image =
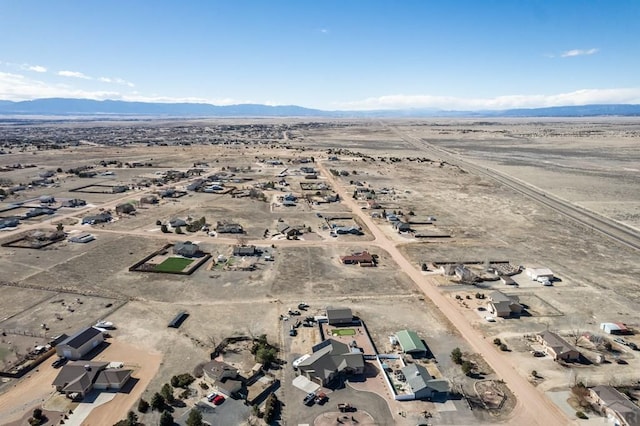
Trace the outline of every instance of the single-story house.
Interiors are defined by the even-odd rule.
[[[200,251],[199,246],[189,241],[183,242],[178,242],[174,244],[173,249],[174,254],[186,257],[193,257],[197,255]]]
[[[362,374],[364,370],[364,359],[362,353],[356,349],[352,350],[349,346],[333,339],[328,339],[323,342],[313,347],[313,353],[306,359],[298,364],[298,370],[300,374],[317,383],[324,386],[340,375],[347,375]]]
[[[143,204],[157,204],[159,200],[158,199],[156,196],[152,195],[148,195],[140,198],[140,203]]]
[[[135,213],[136,210],[134,205],[130,203],[123,203],[116,205],[115,209],[116,213],[121,214],[131,214]]]
[[[580,359],[580,353],[577,349],[555,333],[548,331],[544,331],[536,336],[537,340],[543,345],[547,354],[553,357],[554,360],[563,360],[568,361]]]
[[[397,230],[399,232],[409,232],[411,231],[411,227],[410,223],[398,220],[393,222],[392,223],[393,228]]]
[[[45,207],[35,207],[26,212],[24,215],[25,218],[31,218],[46,215],[51,215],[55,213],[55,210]]]
[[[501,283],[505,285],[515,285],[517,284],[513,279],[511,276],[505,275],[501,275],[500,278]]]
[[[519,315],[522,311],[522,307],[519,302],[519,298],[516,296],[509,296],[499,291],[492,291],[489,295],[488,311],[492,314],[499,317],[508,317],[514,314]]]
[[[117,185],[112,187],[112,192],[115,193],[122,193],[128,191],[129,187],[125,185]]]
[[[235,223],[221,222],[217,222],[216,229],[217,233],[235,233],[240,234],[244,233],[244,231],[243,227],[239,224]]]
[[[84,206],[86,205],[86,201],[81,199],[70,199],[63,201],[61,204],[62,207],[70,207],[72,208]]]
[[[203,365],[203,371],[206,378],[221,392],[230,397],[239,393],[244,388],[244,379],[239,374],[237,369],[223,362],[213,360]]]
[[[406,383],[415,399],[436,399],[446,397],[450,390],[450,385],[447,380],[439,379],[434,379],[423,366],[413,363],[402,368],[401,370],[406,379]]]
[[[182,227],[187,226],[187,222],[183,219],[179,218],[172,218],[174,219],[170,219],[169,224],[172,228]]]
[[[608,334],[619,335],[623,335],[632,334],[631,330],[628,329],[624,323],[618,323],[608,322],[606,323],[601,323],[600,328]]]
[[[640,408],[615,388],[611,386],[596,386],[590,389],[590,398],[596,408],[604,415],[613,420],[613,424],[623,426],[636,426],[640,425]]]
[[[103,332],[94,327],[87,327],[70,336],[61,342],[56,347],[56,352],[58,356],[72,360],[76,360],[80,359],[104,342]]]
[[[326,312],[327,317],[329,325],[337,326],[348,325],[353,325],[353,316],[351,308],[327,307]]]
[[[337,234],[345,234],[362,235],[363,233],[360,227],[354,226],[336,226],[332,230]]]
[[[358,264],[375,265],[375,259],[368,251],[364,251],[359,253],[355,253],[351,255],[343,256],[340,257],[340,261],[344,264]]]
[[[55,199],[53,196],[49,195],[43,195],[38,198],[38,199],[41,204],[51,204],[55,203]]]
[[[398,332],[397,331],[396,336],[402,350],[405,354],[410,354],[412,357],[419,358],[425,357],[427,354],[427,349],[426,347],[415,331],[407,330],[402,330]]]
[[[8,218],[0,218],[0,229],[9,228],[13,228],[18,226],[20,221],[19,218],[15,217],[10,217]]]
[[[132,370],[120,368],[108,368],[109,362],[74,361],[64,365],[51,385],[55,386],[57,391],[62,392],[68,395],[75,394],[82,398],[93,389],[110,389],[121,390],[131,377]]]
[[[454,267],[454,273],[461,281],[466,282],[475,282],[477,278],[475,274],[468,268],[461,264]]]
[[[106,223],[112,220],[112,218],[111,214],[107,212],[103,212],[96,215],[92,215],[84,217],[82,221],[82,224],[90,224],[92,225],[100,223]]]
[[[234,246],[233,251],[233,255],[236,256],[258,256],[261,254],[260,253],[253,244],[250,246]]]

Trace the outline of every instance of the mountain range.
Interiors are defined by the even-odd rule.
[[[280,106],[271,106],[259,104],[244,104],[221,106],[203,103],[159,103],[106,100],[101,101],[85,99],[54,98],[23,101],[12,101],[0,100],[0,115],[45,115],[62,116],[69,115],[148,116],[185,117],[320,117],[351,118],[446,117],[582,117],[605,116],[640,116],[640,105],[632,104],[599,104],[576,106],[564,106],[520,109],[465,111],[426,109],[379,110],[369,111],[330,111],[306,108],[294,105]]]

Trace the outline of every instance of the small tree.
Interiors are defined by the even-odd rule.
[[[139,412],[144,413],[146,413],[147,412],[149,408],[149,404],[146,400],[142,399],[141,398],[139,402],[137,408]]]
[[[172,426],[174,425],[174,421],[173,417],[168,411],[164,411],[161,416],[159,422],[159,426]]]
[[[507,345],[503,343],[503,344],[500,345],[500,350],[503,351],[508,351],[508,347]]]
[[[532,370],[531,372],[531,376],[534,378],[537,378],[538,376],[538,374],[536,370]]]
[[[127,415],[127,419],[126,419],[129,426],[136,426],[138,423],[138,417],[133,411],[129,411]]]
[[[43,414],[42,409],[38,408],[35,408],[33,412],[32,417],[37,420],[42,420],[43,418]]]
[[[501,340],[498,338],[494,338],[493,342],[494,344],[499,346],[500,345],[502,344]]]
[[[56,226],[56,230],[60,232],[62,232],[64,229],[64,225],[62,223],[58,223]]]
[[[169,232],[168,228],[166,224],[162,224],[160,229],[161,229],[162,234],[163,233],[167,233]]]
[[[459,365],[462,364],[462,353],[460,349],[460,348],[457,347],[453,349],[451,353],[451,358],[454,363]]]
[[[175,400],[173,393],[173,388],[169,383],[165,383],[161,389],[161,393],[162,397],[166,400],[166,402],[170,404],[174,402]]]
[[[468,376],[469,375],[470,375],[473,369],[473,365],[472,363],[468,361],[464,361],[461,366],[463,373]]]
[[[188,420],[187,418],[186,425],[189,426],[203,426],[203,424],[202,415],[200,411],[196,409],[192,409],[189,413]]]
[[[160,393],[156,392],[153,396],[151,400],[151,406],[152,410],[155,410],[160,411],[163,409],[165,405],[165,401],[163,397]]]

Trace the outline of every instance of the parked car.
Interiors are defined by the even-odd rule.
[[[315,398],[315,403],[322,405],[328,401],[328,398],[326,394],[322,392],[321,392],[317,394]]]
[[[341,403],[337,405],[338,410],[341,412],[353,412],[357,411],[356,407],[355,407],[350,404],[347,404]]]
[[[303,400],[303,403],[308,406],[310,406],[314,404],[316,395],[313,393],[308,393]]]
[[[289,332],[289,336],[294,337],[297,335],[297,330],[292,326]]]
[[[225,400],[225,399],[221,394],[220,396],[219,394],[215,396],[212,401],[215,406],[222,404]]]
[[[52,364],[53,367],[55,368],[59,368],[64,365],[67,361],[67,358],[63,357],[59,357],[59,358],[55,360]]]
[[[617,337],[618,338],[614,338],[614,342],[624,345],[626,345],[627,344],[625,340],[621,338]]]
[[[544,357],[545,355],[545,353],[540,351],[534,351],[536,350],[532,351],[531,352],[534,357]]]
[[[494,317],[490,316],[485,316],[485,320],[488,322],[496,322],[496,319]]]
[[[211,403],[218,394],[215,392],[213,392],[207,395],[207,400]]]

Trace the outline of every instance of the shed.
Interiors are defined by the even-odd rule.
[[[179,328],[180,326],[189,315],[186,311],[181,311],[172,319],[168,325],[168,327],[175,328]]]
[[[56,352],[60,357],[64,357],[71,360],[75,360],[79,359],[104,342],[104,337],[101,331],[94,327],[88,327],[81,330],[59,343],[56,347]]]
[[[625,324],[621,323],[608,322],[606,323],[601,323],[600,328],[608,334],[619,335],[631,334],[631,331],[627,328]]]
[[[405,354],[409,354],[416,358],[425,357],[427,354],[427,349],[426,347],[415,331],[407,330],[402,330],[396,333],[397,338],[402,350]]]
[[[353,322],[353,317],[352,310],[349,308],[331,307],[327,307],[326,311],[327,315],[328,323],[335,326],[346,325],[351,325]]]
[[[129,203],[122,203],[117,205],[116,204],[115,212],[121,214],[131,214],[135,213],[136,210],[133,204]]]

